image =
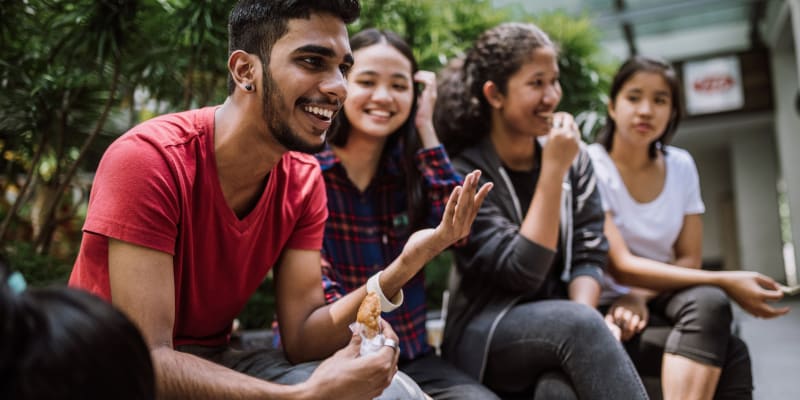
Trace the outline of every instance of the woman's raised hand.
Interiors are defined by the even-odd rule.
[[[579,150],[580,136],[577,124],[576,124],[572,115],[564,112],[558,112],[553,115],[553,124],[543,148],[542,163],[542,168],[556,168],[559,173],[564,174],[568,170]]]
[[[441,222],[435,229],[435,233],[439,236],[446,242],[448,246],[465,237],[470,233],[471,226],[484,200],[493,186],[493,183],[486,183],[479,190],[478,188],[481,172],[480,170],[475,170],[467,175],[464,180],[463,186],[456,187],[448,200]]]
[[[455,188],[449,198],[445,208],[441,222],[435,229],[423,229],[415,232],[409,237],[405,249],[423,249],[435,255],[468,235],[472,224],[484,200],[493,186],[493,183],[486,183],[478,189],[478,185],[481,173],[478,169],[465,176],[463,185]]]
[[[438,145],[439,143],[433,124],[433,113],[437,95],[436,75],[433,72],[421,70],[414,75],[414,81],[422,85],[422,89],[417,100],[417,109],[414,122],[424,148],[430,148]]]

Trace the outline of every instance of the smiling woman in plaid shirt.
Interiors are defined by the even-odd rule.
[[[449,218],[445,210],[449,194],[458,195],[461,178],[454,170],[433,129],[432,114],[436,96],[435,74],[419,70],[410,48],[399,36],[391,32],[368,29],[352,37],[351,42],[355,63],[348,76],[348,98],[331,131],[330,147],[317,155],[327,187],[329,215],[323,243],[323,281],[328,302],[338,301],[345,293],[368,290],[384,294],[383,316],[398,334],[400,341],[400,369],[414,379],[427,393],[436,398],[483,399],[496,398],[492,393],[435,355],[426,341],[424,275],[420,270],[427,261],[467,233],[476,213],[470,212],[461,235],[444,237],[431,228]],[[469,194],[477,187],[478,173],[472,173],[465,178],[464,189]],[[475,197],[476,212],[491,186],[486,184]],[[359,296],[346,296],[341,301],[355,301]]]

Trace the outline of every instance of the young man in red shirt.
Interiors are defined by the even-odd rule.
[[[308,153],[322,148],[327,130],[346,96],[345,73],[353,62],[345,26],[360,14],[357,0],[262,1],[242,0],[234,8],[229,19],[229,98],[221,105],[154,118],[130,130],[110,146],[97,169],[80,251],[69,284],[98,294],[123,310],[140,328],[151,349],[159,398],[314,398],[361,399],[379,396],[397,371],[397,336],[385,322],[384,333],[396,347],[383,347],[375,356],[358,357],[359,338],[347,329],[366,290],[355,291],[347,300],[326,307],[321,285],[320,250],[327,210],[325,192],[318,164]],[[276,306],[285,350],[232,351],[227,347],[232,321],[274,265]],[[430,234],[406,247],[404,263],[416,266],[436,255],[431,250],[465,237],[485,193],[476,195],[477,178],[453,192],[443,222]],[[379,285],[392,298],[403,284],[380,279]],[[421,396],[416,387],[404,397]],[[306,362],[331,357],[320,364]]]

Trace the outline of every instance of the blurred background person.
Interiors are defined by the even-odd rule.
[[[590,151],[607,216],[605,229],[610,245],[610,262],[601,304],[607,312],[606,319],[620,327],[623,340],[634,362],[643,374],[661,376],[661,386],[665,399],[752,399],[752,374],[746,344],[731,333],[732,312],[726,292],[757,317],[773,317],[787,313],[789,308],[772,308],[766,301],[778,301],[782,295],[776,282],[761,274],[738,271],[701,271],[702,251],[702,214],[705,209],[700,193],[698,173],[691,155],[687,151],[669,145],[681,117],[682,103],[677,75],[670,65],[657,59],[638,56],[624,62],[613,79],[609,98],[607,123]],[[611,276],[618,277],[626,283],[654,290],[620,286]]]
[[[155,400],[155,378],[149,351],[139,331],[127,317],[108,303],[86,292],[65,287],[39,288],[25,289],[21,275],[13,275],[14,287],[9,286],[9,275],[5,263],[0,259],[0,364],[0,399],[35,399],[39,400],[90,399]]]

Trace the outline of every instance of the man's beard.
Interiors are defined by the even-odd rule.
[[[284,104],[284,98],[282,93],[268,71],[268,67],[266,63],[262,72],[263,80],[263,105],[262,116],[266,123],[273,137],[284,147],[290,151],[295,151],[312,154],[322,151],[326,145],[324,140],[319,144],[312,144],[305,141],[295,132],[290,128],[286,122],[286,117],[290,112],[290,110],[281,110]]]

